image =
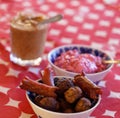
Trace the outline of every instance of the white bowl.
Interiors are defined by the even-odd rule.
[[[101,99],[101,95],[99,95],[98,100],[95,105],[91,108],[87,110],[82,112],[72,113],[61,113],[48,110],[45,109],[35,104],[32,100],[33,98],[34,100],[32,93],[28,91],[27,90],[26,95],[27,99],[32,108],[36,115],[40,117],[41,118],[88,118],[90,115],[97,107],[100,103]],[[64,77],[65,79],[65,76],[54,76],[56,77],[63,78]]]
[[[95,48],[89,47],[91,46],[77,45],[66,45],[62,46],[55,48],[49,52],[48,57],[48,61],[51,66],[53,69],[57,77],[58,76],[68,76],[73,77],[79,73],[77,73],[68,71],[59,67],[54,64],[55,59],[59,56],[60,56],[61,53],[66,51],[76,49],[81,53],[87,53],[92,54],[96,56],[100,56],[100,57],[105,59],[106,60],[113,60],[110,56],[103,51],[101,50],[99,50]],[[100,80],[104,79],[104,78],[108,73],[111,69],[113,65],[114,64],[108,64],[107,69],[104,70],[100,72],[95,73],[91,73],[87,74],[86,72],[86,75],[91,81],[96,82],[100,81]]]

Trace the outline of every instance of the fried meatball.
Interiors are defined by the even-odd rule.
[[[84,111],[90,109],[91,105],[91,101],[88,99],[84,97],[80,99],[77,103],[75,107],[75,111],[78,112]]]
[[[55,87],[56,85],[59,89],[59,91],[57,91],[58,95],[63,96],[65,91],[69,89],[70,87],[74,86],[73,82],[71,78],[59,78],[61,79],[57,78],[55,80]]]
[[[41,106],[41,107],[46,109],[49,110],[54,111],[58,111],[59,107],[59,103],[55,98],[51,97],[46,97],[42,98],[39,102],[39,106]]]
[[[34,100],[34,101],[38,106],[40,101],[43,97],[42,95],[37,95]]]
[[[73,113],[73,106],[69,103],[65,101],[67,100],[64,99],[59,99],[60,111],[64,113]]]
[[[81,97],[82,97],[82,91],[79,87],[75,86],[74,87],[70,87],[64,94],[64,96],[67,102],[72,103],[73,103],[78,99]]]

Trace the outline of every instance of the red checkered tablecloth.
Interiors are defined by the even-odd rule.
[[[49,65],[46,58],[49,51],[54,48],[61,45],[68,44],[74,44],[89,45],[96,48],[105,50],[108,53],[115,59],[120,59],[120,10],[119,3],[117,7],[103,3],[103,0],[0,0],[0,118],[37,118],[30,106],[25,96],[25,91],[20,89],[19,86],[21,79],[27,74],[31,79],[35,80],[39,79],[40,75],[39,72],[45,68]],[[33,11],[45,13],[49,16],[53,16],[56,14],[60,13],[64,15],[64,19],[56,23],[52,23],[49,28],[49,31],[45,47],[45,50],[42,63],[36,67],[22,67],[14,64],[10,62],[9,56],[10,52],[10,45],[9,24],[11,19],[15,14],[21,11]],[[120,118],[120,65],[116,64],[105,78],[97,84],[103,89],[102,99],[100,104],[95,111],[91,114],[90,118]],[[118,0],[118,4],[120,1]]]

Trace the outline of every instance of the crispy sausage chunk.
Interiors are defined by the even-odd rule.
[[[82,96],[82,91],[79,87],[75,86],[70,88],[64,93],[64,94],[66,101],[70,103],[74,103],[76,100]]]
[[[85,94],[87,94],[88,97],[94,100],[97,99],[99,94],[102,94],[102,92],[100,88],[101,87],[99,87],[87,78],[84,73],[82,73],[80,74],[75,76],[74,79],[74,84],[80,87]]]
[[[75,107],[75,111],[78,112],[84,111],[88,109],[90,109],[91,105],[91,101],[88,99],[84,97],[80,99],[79,100],[76,105]]]
[[[20,87],[20,88],[33,92],[44,96],[53,97],[57,97],[56,92],[56,90],[59,88],[54,86],[49,86],[45,84],[36,82],[37,81],[32,81],[34,80],[27,78],[29,77],[25,77],[22,81]]]
[[[51,69],[50,68],[46,68],[46,70],[45,68],[43,72],[40,72],[40,75],[41,73],[43,83],[50,86],[54,86],[53,74]]]

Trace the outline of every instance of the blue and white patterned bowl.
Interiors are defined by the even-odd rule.
[[[61,55],[61,53],[65,52],[69,50],[74,50],[74,49],[78,50],[80,54],[85,53],[87,53],[92,54],[96,56],[100,56],[102,59],[107,60],[112,60],[112,59],[109,55],[104,52],[104,51],[93,48],[89,46],[79,45],[63,45],[65,46],[60,46],[56,48],[55,48],[49,52],[48,57],[48,61],[49,63],[52,67],[54,71],[57,76],[68,76],[73,77],[79,73],[75,73],[73,72],[67,71],[55,65],[54,62],[55,61],[57,57]],[[88,74],[85,75],[92,81],[95,82],[97,82],[103,79],[111,69],[113,65],[114,64],[108,64],[107,67],[107,69],[100,72]]]

